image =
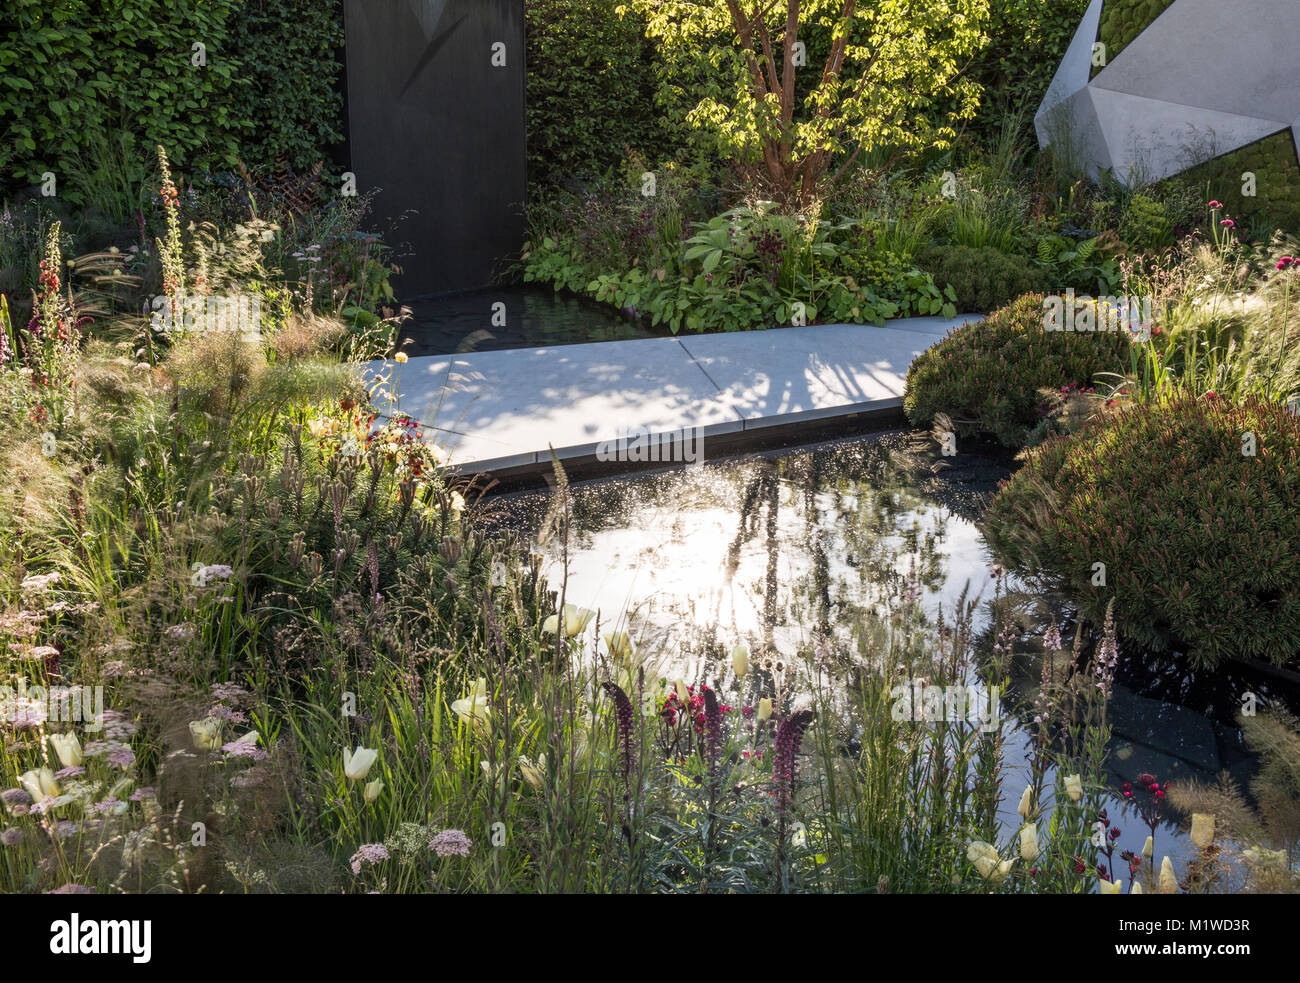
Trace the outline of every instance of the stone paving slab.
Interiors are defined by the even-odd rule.
[[[955,319],[917,318],[872,325],[821,325],[671,338],[657,338],[410,358],[396,375],[394,363],[369,363],[370,372],[386,370],[400,395],[400,411],[433,428],[462,470],[487,472],[547,462],[552,446],[560,459],[593,456],[602,443],[640,432],[657,436],[700,429],[703,438],[899,406],[908,365],[914,358],[956,326],[979,316],[967,315]],[[398,408],[378,395],[377,404],[390,415]]]
[[[918,355],[945,336],[952,322],[942,321],[904,329],[854,325],[820,325],[754,332],[681,338],[681,343],[747,425],[772,426],[900,405],[907,369]]]

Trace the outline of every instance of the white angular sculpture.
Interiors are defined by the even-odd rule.
[[[1125,183],[1159,180],[1287,129],[1300,143],[1300,0],[1176,0],[1090,78],[1105,0],[1092,1],[1034,118],[1040,146],[1069,139],[1068,156],[1094,174],[1105,167]]]

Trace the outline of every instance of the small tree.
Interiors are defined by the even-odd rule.
[[[686,99],[688,123],[711,136],[719,153],[739,163],[753,182],[775,200],[800,208],[825,195],[865,152],[948,147],[955,135],[952,123],[975,114],[980,94],[978,85],[961,77],[963,66],[984,41],[989,0],[628,0],[621,10],[634,10],[646,19],[648,36],[659,45],[664,65],[667,100]],[[811,65],[815,53],[820,73]]]

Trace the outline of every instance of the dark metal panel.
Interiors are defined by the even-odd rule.
[[[518,255],[524,233],[522,210],[527,182],[524,119],[524,0],[345,0],[350,163],[361,192],[380,187],[375,209],[384,226],[408,210],[416,211],[399,225],[396,238],[413,252],[400,260],[405,271],[395,284],[402,296],[482,287]],[[505,67],[492,65],[496,44],[504,44]]]

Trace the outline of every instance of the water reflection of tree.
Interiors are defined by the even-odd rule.
[[[887,449],[872,444],[832,451],[822,451],[754,461],[748,467],[735,469],[732,476],[737,506],[735,533],[728,546],[723,576],[729,585],[735,581],[745,545],[763,535],[766,564],[762,598],[764,646],[775,648],[775,628],[787,620],[822,637],[831,637],[837,626],[850,631],[855,622],[879,614],[876,604],[898,594],[903,576],[895,567],[899,552],[914,555],[920,584],[936,589],[945,581],[940,545],[945,533],[945,518],[938,514],[933,527],[925,530],[917,514],[928,510],[927,502],[902,483]],[[782,545],[792,552],[803,551],[809,559],[809,572],[785,585],[788,592],[783,609],[780,564]],[[832,557],[842,557],[845,565],[857,571],[852,579],[832,569]],[[781,514],[783,488],[790,494],[792,508]]]
[[[909,552],[914,558],[920,587],[940,588],[946,578],[941,548],[947,519],[912,487],[887,446],[877,442],[772,457],[761,457],[632,479],[616,479],[574,489],[572,551],[592,553],[602,532],[642,532],[644,541],[625,569],[652,570],[671,583],[676,554],[692,548],[683,518],[697,512],[720,512],[723,555],[717,557],[717,581],[701,584],[698,598],[670,592],[668,605],[651,588],[644,597],[629,597],[628,627],[648,640],[659,638],[668,658],[717,656],[720,638],[728,650],[742,629],[726,624],[728,603],[734,614],[738,602],[752,609],[759,638],[743,639],[770,651],[837,637],[836,649],[867,652],[880,646],[879,624],[900,592]]]

